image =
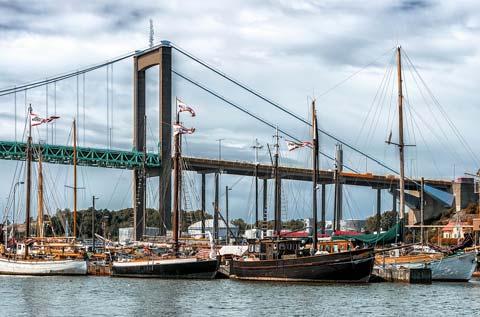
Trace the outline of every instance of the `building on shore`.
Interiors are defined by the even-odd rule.
[[[123,244],[127,244],[134,241],[134,232],[133,227],[128,227],[126,228],[120,228],[119,231],[119,243]],[[146,227],[145,230],[145,236],[148,237],[158,237],[160,233],[160,229],[156,227]]]
[[[199,221],[194,223],[188,227],[188,234],[194,237],[198,237],[198,238],[202,237],[202,223],[203,222]],[[218,222],[219,231],[218,236],[220,240],[225,240],[227,235],[227,230],[226,223],[220,218]],[[205,232],[209,232],[213,235],[213,219],[205,219]],[[238,227],[230,223],[229,228],[233,236],[237,237],[239,232]]]

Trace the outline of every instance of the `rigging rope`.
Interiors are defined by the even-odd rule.
[[[479,158],[472,149],[451,119],[449,117],[445,110],[438,100],[434,95],[417,69],[406,52],[404,52],[407,59],[410,64],[419,78],[421,82],[430,96],[432,100],[437,107],[444,118],[456,136],[467,151],[471,157],[474,163],[478,166],[480,162]]]

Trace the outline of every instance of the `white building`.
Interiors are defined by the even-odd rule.
[[[119,228],[119,243],[123,244],[127,244],[134,241],[134,232],[133,227],[129,227],[125,228]],[[160,230],[159,228],[155,227],[146,227],[145,230],[145,236],[154,237],[159,236]]]
[[[199,236],[199,238],[202,234],[202,223],[203,222],[199,221],[194,223],[188,227],[188,233],[192,236]],[[219,239],[224,240],[225,240],[227,232],[226,223],[221,219],[219,219],[218,222],[219,231],[218,235]],[[213,236],[213,219],[206,219],[205,222],[205,232],[211,232]],[[232,232],[234,236],[238,236],[238,227],[230,223],[229,228],[231,232]]]
[[[360,219],[346,219],[340,221],[340,230],[345,231],[352,231],[361,232],[365,230],[366,224],[366,220]]]

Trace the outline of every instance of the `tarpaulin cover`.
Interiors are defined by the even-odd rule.
[[[398,223],[387,231],[379,234],[371,233],[372,234],[350,235],[345,235],[333,236],[331,240],[353,240],[359,242],[361,242],[372,245],[375,244],[379,244],[392,243],[401,241],[402,222],[398,222]]]

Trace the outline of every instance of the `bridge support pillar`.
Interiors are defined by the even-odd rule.
[[[161,46],[159,50],[160,51],[159,88],[160,94],[159,99],[160,103],[159,116],[159,131],[160,149],[159,153],[161,161],[161,166],[159,182],[159,211],[161,216],[162,224],[161,225],[165,230],[161,232],[162,235],[166,234],[166,228],[171,228],[172,218],[171,210],[172,208],[172,184],[171,180],[172,168],[171,164],[172,150],[172,88],[171,72],[172,64],[172,60],[171,45],[166,46]]]
[[[269,179],[265,178],[263,180],[263,227],[263,232],[264,236],[266,235],[268,218],[268,180]]]
[[[139,70],[136,57],[134,60],[134,149],[140,152],[144,152],[145,148],[145,70]],[[134,240],[138,241],[142,240],[145,230],[145,205],[146,179],[145,170],[141,168],[137,168],[133,170],[134,193],[133,197],[134,221],[133,226],[134,236]]]
[[[325,234],[326,219],[326,199],[325,201],[326,195],[326,186],[327,185],[323,184],[321,186],[321,233],[324,234]]]
[[[201,177],[201,223],[201,230],[202,234],[205,234],[205,222],[206,204],[206,188],[205,190],[206,184],[206,174],[202,172]]]
[[[342,225],[340,225],[343,215],[343,187],[341,179],[341,174],[343,170],[343,150],[341,144],[337,144],[336,149],[335,166],[336,164],[335,173],[335,189],[334,212],[334,217],[333,230],[340,230]]]
[[[214,212],[213,225],[214,237],[215,243],[218,243],[219,239],[219,174],[217,171],[214,175],[215,179],[215,189],[214,194],[215,198],[214,203]]]
[[[145,70],[153,66],[159,65],[159,116],[159,136],[160,142],[159,147],[159,153],[161,165],[159,172],[159,210],[161,222],[160,225],[160,234],[165,236],[167,228],[171,228],[171,166],[172,130],[171,126],[172,120],[172,87],[171,79],[172,51],[169,41],[162,41],[161,45],[146,51],[141,52],[134,57],[134,102],[133,106],[134,114],[134,149],[137,151],[145,152],[146,137],[145,128],[145,91],[146,87],[145,82]],[[145,209],[146,175],[144,168],[137,168],[134,172],[134,182],[135,192],[133,206],[134,204],[134,236],[135,240],[141,240],[144,234],[145,228]]]
[[[277,211],[276,209],[277,214],[274,218],[279,220],[275,224],[275,233],[276,233],[280,234],[283,227],[282,222],[282,181],[281,177],[279,177],[277,182],[277,186],[276,190],[277,192],[276,199]]]
[[[381,229],[381,188],[378,188],[377,191],[376,212],[376,226],[377,234],[379,234]]]
[[[392,211],[397,212],[397,192],[396,187],[392,187],[391,189],[392,197]]]

